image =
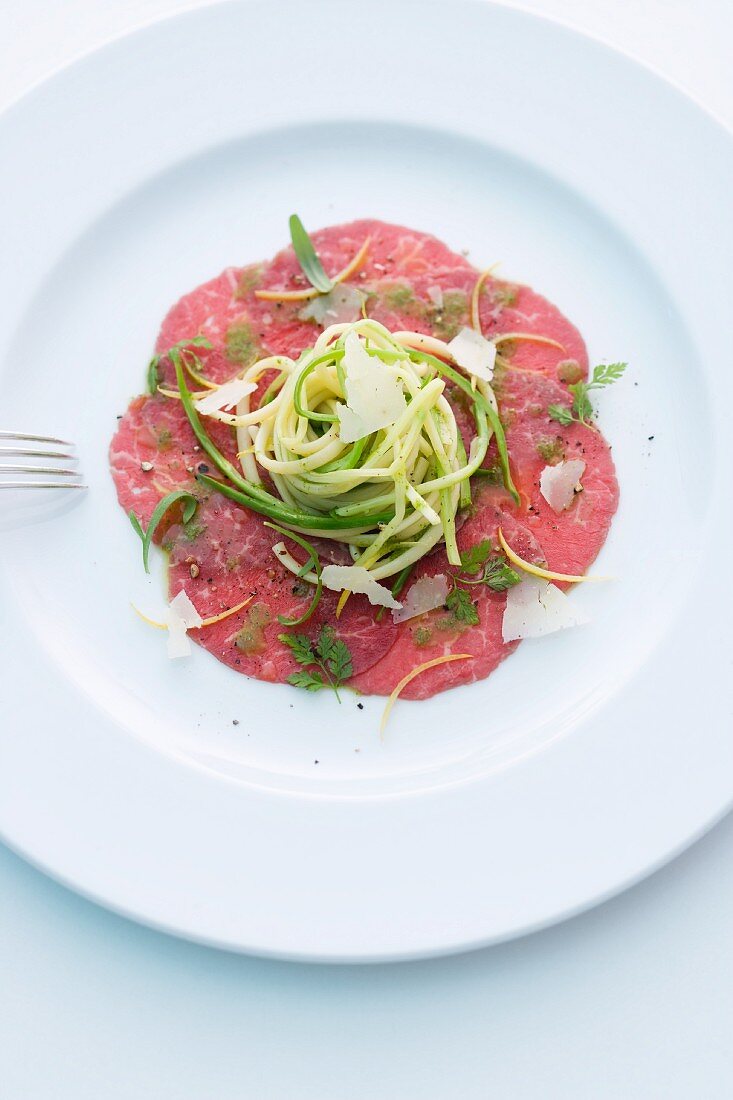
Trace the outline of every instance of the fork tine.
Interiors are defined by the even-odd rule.
[[[57,481],[55,482],[34,482],[30,481],[8,482],[0,481],[0,489],[14,489],[18,490],[29,489],[77,489],[79,490],[88,488],[87,484]]]
[[[48,443],[70,447],[74,447],[73,443],[58,438],[5,431],[0,431],[0,439],[29,442]]]
[[[0,458],[7,457],[30,457],[50,459],[59,459],[73,462],[77,461],[77,456],[66,452],[26,448],[0,447]]]
[[[59,476],[78,476],[79,472],[77,469],[73,469],[59,468],[51,466],[47,467],[32,465],[20,465],[0,464],[0,477],[4,474],[39,474]]]

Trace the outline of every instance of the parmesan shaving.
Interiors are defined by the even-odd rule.
[[[312,320],[324,327],[333,323],[353,322],[360,316],[365,296],[360,290],[352,286],[344,285],[337,285],[329,292],[311,299],[305,307],[298,312],[299,319],[306,321]]]
[[[350,332],[345,340],[345,353],[343,361],[345,373],[346,404],[337,403],[336,408],[340,423],[339,437],[342,443],[354,442],[395,422],[406,409],[406,403],[400,380],[378,359],[369,355],[356,332]]]
[[[198,412],[205,415],[213,413],[231,410],[237,405],[242,398],[256,391],[256,383],[237,378],[225,383],[209,393],[204,397],[194,402],[195,407]]]
[[[582,490],[581,480],[587,465],[581,460],[574,459],[562,462],[553,466],[545,466],[540,475],[540,490],[541,494],[553,510],[558,513],[567,509],[572,503],[576,493]]]
[[[505,643],[521,639],[538,637],[589,622],[589,618],[568,596],[553,584],[538,578],[527,576],[521,583],[509,589],[502,624],[502,636]]]
[[[176,596],[171,600],[168,606],[168,611],[181,621],[187,629],[200,628],[203,624],[203,620],[188,595],[184,590],[180,590]]]
[[[188,629],[201,627],[203,621],[185,591],[181,590],[167,607],[164,623],[168,631],[167,640],[167,650],[169,658],[174,659],[189,656],[191,652],[191,645],[187,633]]]
[[[440,574],[433,577],[423,577],[419,579],[410,587],[401,609],[393,611],[393,621],[397,623],[405,621],[445,605],[449,592],[449,584],[445,575]]]
[[[441,287],[436,285],[428,287],[426,291],[428,297],[438,310],[442,309],[444,304],[443,292]]]
[[[449,342],[448,347],[456,364],[462,368],[469,374],[490,383],[493,378],[496,355],[496,348],[494,344],[472,328],[465,327]]]
[[[348,566],[328,565],[323,568],[322,575],[323,585],[333,591],[346,591],[365,594],[372,605],[381,606],[393,609],[400,609],[402,605],[394,599],[389,589],[382,585],[374,579],[367,569],[361,566]]]
[[[167,654],[170,659],[174,659],[191,656],[191,644],[185,626],[180,619],[173,615],[167,614],[166,617],[167,637]]]

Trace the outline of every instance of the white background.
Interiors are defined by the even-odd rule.
[[[373,968],[308,967],[239,958],[174,941],[111,916],[58,887],[0,847],[0,1094],[4,1100],[179,1100],[286,1100],[411,1100],[440,1098],[678,1100],[727,1100],[733,1093],[733,816],[687,854],[626,895],[562,926],[509,945],[449,960]],[[536,0],[523,7],[569,22],[643,59],[679,83],[733,127],[733,5],[727,0]],[[0,107],[59,65],[118,33],[189,5],[170,0],[0,0]]]

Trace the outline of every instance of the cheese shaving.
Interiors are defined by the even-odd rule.
[[[572,459],[553,466],[545,466],[540,475],[540,490],[541,494],[553,510],[559,513],[569,508],[573,501],[576,493],[582,490],[581,480],[586,468],[585,462],[577,459]]]
[[[164,621],[160,622],[149,617],[132,604],[133,609],[140,618],[151,626],[168,631],[167,646],[168,656],[173,659],[190,655],[192,649],[186,631],[213,625],[235,614],[251,602],[251,596],[235,606],[213,616],[202,619],[185,591],[181,590],[168,606],[164,617]]]
[[[191,645],[187,633],[188,629],[201,627],[203,621],[185,591],[181,590],[169,604],[165,616],[164,623],[167,628],[167,650],[169,658],[174,659],[189,656],[191,652]]]
[[[410,588],[405,598],[401,609],[393,611],[393,621],[397,623],[405,621],[444,605],[447,599],[450,588],[446,575],[440,574],[433,577],[421,577]]]
[[[441,287],[437,285],[427,287],[426,291],[427,295],[431,301],[435,306],[439,310],[443,308],[444,304],[443,292]]]
[[[519,584],[509,589],[502,624],[502,636],[505,643],[521,639],[538,637],[589,622],[589,618],[581,609],[577,608],[569,597],[553,584],[539,578],[528,576]]]
[[[490,383],[493,378],[496,355],[496,348],[494,344],[472,328],[465,327],[447,344],[452,356],[457,365],[465,370],[468,374]]]
[[[322,581],[325,587],[333,591],[344,591],[365,594],[372,605],[398,609],[403,605],[396,601],[389,590],[374,579],[367,569],[361,566],[349,566],[327,565],[322,569]]]
[[[337,402],[336,409],[340,423],[339,437],[342,443],[354,442],[395,422],[405,410],[406,402],[400,380],[377,358],[369,355],[356,332],[350,332],[344,341],[345,353],[343,361],[345,372],[346,405]]]
[[[365,296],[359,289],[348,285],[337,285],[328,293],[319,295],[310,301],[298,314],[299,319],[306,321],[312,320],[324,327],[331,324],[355,321],[361,314]]]
[[[203,415],[232,410],[242,398],[254,392],[257,388],[254,382],[236,378],[220,386],[202,398],[194,402],[197,411]]]
[[[204,622],[185,590],[181,589],[168,605],[168,612],[180,620],[186,629],[200,628]]]
[[[167,654],[170,659],[174,659],[191,656],[191,645],[186,628],[182,621],[176,616],[168,613],[166,617],[167,637]]]

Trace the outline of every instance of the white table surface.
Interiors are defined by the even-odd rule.
[[[246,959],[179,942],[114,917],[50,882],[0,846],[0,1096],[5,1100],[243,1100],[418,1100],[493,1098],[497,1100],[730,1100],[733,1083],[733,815],[681,858],[623,896],[556,928],[507,945],[447,960],[370,968],[314,967]],[[673,78],[733,128],[733,4],[728,0],[534,0],[523,7],[571,23],[626,50]],[[62,63],[127,29],[191,5],[175,0],[0,0],[0,107]]]

